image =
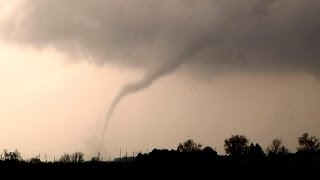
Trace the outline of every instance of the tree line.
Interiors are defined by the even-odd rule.
[[[257,143],[250,142],[248,138],[244,135],[230,135],[232,136],[224,140],[224,149],[227,156],[234,159],[241,158],[245,157],[251,159],[262,159],[266,157],[275,157],[284,156],[292,153],[284,145],[282,139],[274,139],[270,144],[265,150]],[[178,157],[182,160],[186,157],[191,157],[191,156],[199,158],[203,160],[209,160],[218,155],[217,153],[213,148],[209,146],[202,148],[203,144],[197,143],[191,139],[190,139],[182,143],[179,143],[176,150],[173,149],[170,151],[166,149],[162,150],[155,149],[148,154],[139,153],[136,158],[139,161],[145,161],[151,157],[161,159],[163,160],[167,158]],[[302,157],[306,157],[313,158],[312,154],[313,155],[317,154],[320,158],[320,140],[315,136],[309,135],[309,133],[303,133],[298,139],[298,146],[296,154],[300,155]],[[18,162],[41,163],[40,157],[34,157],[28,160],[24,160],[18,150],[10,152],[8,150],[4,150],[4,152],[0,154],[0,161],[7,162]],[[85,162],[84,157],[84,153],[76,151],[76,152],[70,154],[65,152],[56,162],[63,163],[81,163]],[[92,157],[90,161],[95,162],[100,161],[100,155],[97,157]]]
[[[212,147],[208,146],[202,148],[202,144],[195,142],[191,139],[179,144],[176,150],[159,149],[155,149],[148,154],[138,154],[135,161],[142,162],[155,162],[159,163],[164,162],[164,163],[169,162],[181,164],[181,163],[188,164],[197,164],[216,163],[220,164],[240,162],[244,162],[257,164],[267,164],[280,162],[285,163],[313,162],[320,163],[320,140],[315,136],[309,135],[309,133],[303,133],[302,136],[298,137],[298,145],[297,152],[291,153],[287,147],[285,147],[281,139],[276,139],[272,140],[269,146],[264,149],[257,143],[250,142],[248,138],[244,135],[234,135],[224,140],[224,149],[227,155],[218,155],[216,151]]]
[[[232,135],[232,136],[224,141],[224,148],[227,154],[231,156],[241,156],[250,154],[255,153],[259,153],[267,155],[271,154],[274,155],[285,155],[289,153],[290,153],[289,149],[284,146],[282,140],[280,139],[276,139],[272,140],[271,144],[266,148],[265,153],[262,148],[259,144],[250,143],[249,145],[249,141],[247,137],[243,135]],[[315,153],[320,151],[320,143],[319,139],[315,136],[308,135],[310,134],[308,133],[303,133],[301,137],[298,137],[298,144],[297,153]]]

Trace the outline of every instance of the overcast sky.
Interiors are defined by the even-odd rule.
[[[176,148],[179,143],[191,138],[198,142],[216,148],[219,154],[223,154],[223,140],[234,134],[245,134],[252,142],[261,144],[264,148],[275,138],[280,138],[289,149],[294,152],[297,146],[297,137],[305,132],[320,137],[320,77],[320,20],[320,1],[316,0],[244,0],[240,1],[218,0],[172,0],[158,1],[138,0],[134,1],[100,0],[0,0],[0,82],[2,83],[0,93],[0,149],[20,150],[25,158],[47,153],[49,160],[66,152],[83,151],[89,158],[95,154],[109,113],[110,117],[102,146],[100,150],[105,158],[117,157],[120,148],[129,153],[150,150],[154,148]]]

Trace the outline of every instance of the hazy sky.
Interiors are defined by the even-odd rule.
[[[119,103],[111,117],[101,152],[105,158],[117,157],[120,149],[129,153],[155,148],[176,148],[179,143],[191,138],[198,142],[216,148],[219,154],[223,154],[223,140],[234,134],[245,134],[252,142],[261,144],[264,148],[275,138],[281,138],[291,151],[295,151],[297,146],[297,137],[306,132],[320,137],[320,77],[320,23],[318,19],[320,15],[320,0],[269,0],[253,1],[205,0],[201,1],[183,0],[150,1],[144,0],[131,1],[73,0],[0,0],[0,82],[2,83],[0,93],[0,149],[19,150],[25,158],[47,153],[49,159],[58,158],[65,152],[83,151],[88,159],[96,153],[109,108],[115,97],[119,97]]]

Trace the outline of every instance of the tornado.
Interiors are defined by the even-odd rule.
[[[164,64],[146,72],[142,78],[138,80],[133,82],[129,82],[128,84],[124,85],[114,98],[108,110],[101,137],[101,138],[98,149],[102,148],[101,147],[104,143],[104,141],[109,123],[113,113],[121,101],[123,99],[127,96],[145,89],[149,87],[151,85],[158,79],[175,71],[184,61],[185,60],[181,59],[179,60],[173,61],[170,63]]]

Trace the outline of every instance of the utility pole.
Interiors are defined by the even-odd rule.
[[[45,160],[47,164],[47,155],[45,153]]]
[[[127,149],[126,151],[126,158],[125,156],[127,162]]]
[[[120,160],[121,158],[121,147],[120,149]]]

